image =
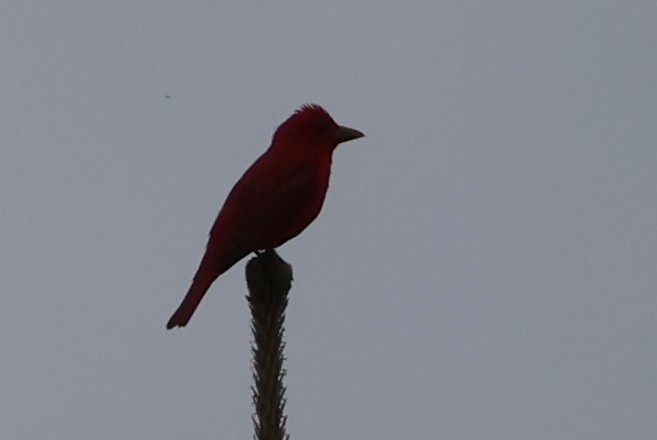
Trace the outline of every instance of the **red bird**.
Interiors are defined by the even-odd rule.
[[[362,137],[363,133],[354,129],[338,125],[324,109],[317,105],[303,105],[275,131],[270,148],[253,163],[231,190],[210,231],[207,247],[191,285],[182,303],[167,323],[167,329],[186,325],[212,283],[222,274],[247,255],[258,250],[276,248],[302,232],[319,214],[328,188],[332,154],[338,144]]]

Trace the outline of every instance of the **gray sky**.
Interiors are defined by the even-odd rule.
[[[0,15],[0,430],[1,439],[98,439],[251,438],[249,323],[242,262],[217,281],[186,329],[166,332],[165,323],[184,295],[205,246],[207,233],[228,191],[247,166],[268,146],[274,129],[304,102],[319,102],[340,123],[365,131],[367,138],[343,145],[335,154],[331,187],[321,216],[306,232],[279,250],[296,269],[287,326],[289,432],[297,439],[654,439],[657,425],[657,3],[648,1],[457,2],[248,2],[4,1]]]

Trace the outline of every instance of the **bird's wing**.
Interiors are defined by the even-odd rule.
[[[328,184],[328,175],[330,171],[330,158],[327,164],[317,160],[286,161],[281,163],[273,163],[260,158],[242,177],[229,196],[210,234],[220,235],[229,231],[234,232],[238,242],[253,250],[278,246],[301,232],[318,214],[323,202]]]

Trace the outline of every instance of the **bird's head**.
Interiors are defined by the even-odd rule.
[[[291,116],[277,129],[273,139],[272,145],[280,144],[283,145],[293,145],[305,148],[318,148],[325,150],[332,151],[338,144],[365,136],[362,132],[348,127],[339,126],[323,108],[315,104],[306,104],[299,109]]]

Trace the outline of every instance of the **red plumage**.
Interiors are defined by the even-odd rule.
[[[276,248],[303,231],[319,215],[328,187],[332,154],[338,144],[364,136],[360,131],[337,125],[327,112],[318,105],[306,105],[298,110],[277,129],[268,150],[253,163],[231,190],[211,230],[206,250],[192,283],[182,303],[167,323],[167,329],[186,325],[212,283],[222,274],[247,255],[258,250]]]

